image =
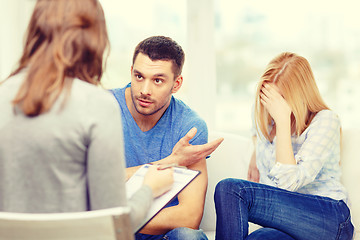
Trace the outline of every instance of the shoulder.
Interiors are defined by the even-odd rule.
[[[186,104],[181,100],[174,97],[172,97],[171,102],[172,103],[170,103],[173,110],[177,115],[188,118],[192,118],[197,119],[202,121],[202,118],[198,115],[196,111],[192,109]]]
[[[206,124],[204,120],[198,115],[196,111],[190,108],[189,106],[179,99],[172,97],[171,103],[173,111],[174,111],[177,117],[183,124],[188,124],[186,123],[192,124],[196,123],[202,125],[204,125],[206,128]]]
[[[123,105],[126,105],[125,95],[125,91],[129,86],[129,85],[123,88],[118,88],[110,89],[109,92],[111,92],[120,106],[121,107],[123,107]]]
[[[112,94],[104,88],[88,83],[78,79],[75,79],[73,83],[72,90],[77,95],[81,97],[86,97],[95,96],[87,99],[90,101],[96,97],[99,99],[97,100],[107,100],[110,98],[112,98]],[[96,100],[97,99],[93,100],[96,101]]]
[[[120,96],[124,94],[126,87],[122,88],[115,88],[108,90],[115,96]]]
[[[89,83],[76,79],[75,78],[71,91],[71,97],[72,101],[77,103],[83,105],[85,109],[90,109],[101,110],[101,112],[106,111],[108,108],[110,112],[114,110],[114,109],[118,108],[115,100],[113,95],[107,90]]]
[[[339,117],[334,111],[330,110],[322,110],[316,114],[310,125],[314,124],[331,127],[340,127],[341,125],[340,119]]]
[[[175,116],[172,120],[177,126],[178,131],[179,135],[179,139],[184,136],[188,131],[194,127],[197,129],[197,133],[191,143],[194,144],[203,144],[207,142],[208,136],[208,130],[206,122],[197,114],[195,110],[192,109],[182,101],[173,97],[171,105],[172,110],[171,110]]]
[[[307,134],[312,134],[312,133],[317,135],[320,134],[328,134],[326,135],[336,134],[340,132],[341,124],[339,117],[336,113],[331,110],[323,110],[319,112],[318,112],[313,119],[308,127],[308,128],[304,131],[309,133]]]

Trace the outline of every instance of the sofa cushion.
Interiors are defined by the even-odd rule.
[[[216,217],[214,201],[214,192],[216,184],[223,179],[228,178],[241,178],[246,179],[249,160],[252,154],[253,146],[250,138],[246,138],[239,135],[219,132],[209,132],[209,141],[213,140],[220,137],[225,137],[223,142],[207,161],[208,179],[208,187],[206,196],[204,213],[200,228],[209,233],[208,238],[212,239],[211,237],[214,233],[216,225]]]

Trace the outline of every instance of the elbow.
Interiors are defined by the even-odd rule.
[[[202,219],[203,213],[203,211],[199,212],[201,213],[195,214],[190,214],[192,215],[188,217],[192,220],[189,221],[189,228],[195,229],[199,229],[200,224]]]
[[[182,219],[183,220],[179,221],[179,225],[176,227],[184,227],[192,229],[199,229],[200,224],[202,219],[203,211],[193,211],[195,212],[190,212],[186,214],[183,214]]]
[[[298,190],[300,187],[300,186],[297,182],[293,182],[295,183],[291,183],[286,185],[281,185],[278,187],[289,191],[290,191],[294,192]]]
[[[275,180],[275,183],[277,187],[290,191],[292,191],[294,192],[308,184],[314,181],[315,178],[312,177],[305,174],[300,174],[296,175],[292,175],[295,177],[291,179],[289,178],[283,179],[279,179]]]
[[[300,187],[299,180],[298,178],[291,178],[280,176],[281,177],[275,176],[268,176],[277,188],[278,188],[290,191],[295,191]]]

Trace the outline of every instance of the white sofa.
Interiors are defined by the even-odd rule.
[[[210,131],[209,140],[215,139],[219,137],[224,137],[224,141],[208,160],[207,163],[209,180],[206,198],[203,218],[200,227],[206,234],[210,240],[215,239],[216,215],[213,197],[216,184],[221,180],[227,178],[239,178],[246,179],[247,175],[248,164],[253,150],[253,146],[251,139],[238,135],[226,133]],[[359,140],[360,133],[360,129],[343,130],[342,153],[341,164],[343,173],[342,180],[349,193],[351,204],[352,220],[357,232],[355,239],[360,239],[360,192],[356,186],[360,183],[360,158],[356,149],[356,145]],[[259,227],[254,224],[250,224],[250,232]]]

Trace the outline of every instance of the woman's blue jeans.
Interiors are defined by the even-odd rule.
[[[215,190],[215,204],[217,217],[216,228],[216,240],[242,239],[253,240],[257,239],[266,240],[275,239],[290,240],[294,239],[299,240],[348,240],[352,239],[354,228],[351,222],[350,211],[346,204],[342,201],[334,200],[330,198],[293,192],[266,185],[239,179],[225,179],[218,183]],[[264,227],[248,235],[248,222],[252,222]]]

